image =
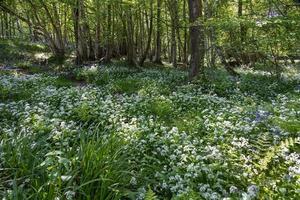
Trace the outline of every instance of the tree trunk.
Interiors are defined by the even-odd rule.
[[[157,24],[156,41],[155,54],[154,63],[158,64],[162,64],[161,55],[161,8],[162,0],[157,0]]]
[[[111,37],[112,27],[111,29],[112,25],[111,27],[112,21],[112,9],[111,4],[112,3],[108,2],[107,9],[107,23],[106,40],[106,51],[105,56],[103,60],[104,63],[109,63],[111,62],[112,52]]]
[[[241,43],[244,43],[245,42],[246,32],[247,31],[245,27],[241,22],[240,25],[240,39]],[[243,15],[243,0],[238,0],[238,16],[241,18]]]
[[[49,20],[54,32],[54,43],[53,45],[55,46],[54,51],[55,57],[57,57],[59,59],[64,58],[65,54],[65,46],[62,34],[62,31],[61,24],[56,4],[53,4],[53,6],[54,14],[50,12],[48,5],[45,2],[41,1],[40,1],[43,8],[44,8],[46,15]]]
[[[191,80],[195,77],[199,75],[199,73],[203,73],[204,59],[205,54],[204,43],[204,38],[202,21],[198,21],[199,19],[202,20],[202,11],[203,7],[202,4],[202,0],[190,0],[188,1],[189,5],[189,10],[190,32],[190,36],[191,56],[190,67],[189,76],[189,80]]]
[[[130,10],[126,11],[127,27],[127,61],[129,65],[136,66],[136,56],[134,40],[134,26],[132,16],[133,12],[132,12],[131,8],[127,8]]]
[[[216,40],[215,30],[214,26],[208,26],[206,32],[207,30],[207,44],[206,49],[210,49],[206,52],[207,56],[207,63],[209,67],[214,67],[216,62],[216,54],[215,50]],[[204,0],[204,4],[205,12],[204,10],[205,16],[205,20],[210,20],[213,16],[213,6],[212,6],[210,1],[208,0]]]
[[[75,35],[76,51],[76,64],[79,65],[88,60],[93,56],[93,49],[90,48],[91,44],[91,40],[89,30],[89,26],[86,21],[85,11],[84,4],[84,0],[76,0],[76,5],[73,12],[74,16],[74,31]]]
[[[4,21],[3,23],[4,16],[4,12],[0,12],[0,14],[1,18],[0,16],[1,23],[0,21],[1,25],[1,38],[4,38]]]
[[[149,22],[148,29],[148,38],[146,48],[139,62],[139,66],[143,66],[144,63],[146,59],[151,46],[152,33],[153,29],[153,0],[151,0],[150,3],[150,16],[145,18],[149,18],[149,19],[147,23],[148,24]]]
[[[177,0],[170,0],[168,1],[169,5],[169,9],[171,17],[171,59],[172,65],[175,69],[177,66],[177,42],[176,38],[177,20],[177,16],[175,15],[179,15],[178,14],[176,10],[177,10],[178,3],[177,5]]]
[[[8,15],[9,14],[5,13],[5,38],[7,39],[9,36],[9,24]]]
[[[186,0],[184,0],[183,9],[183,13],[184,23],[185,21],[184,26],[184,39],[183,54],[183,63],[186,64],[188,63],[187,50],[187,33],[188,35],[187,31],[186,14]]]
[[[102,55],[101,49],[100,46],[100,35],[101,31],[100,22],[98,18],[97,17],[96,27],[95,44],[95,55],[96,59],[101,59]]]
[[[73,11],[74,21],[74,33],[75,39],[76,55],[76,62],[75,60],[76,65],[78,65],[82,64],[83,61],[82,58],[79,47],[79,38],[80,36],[79,33],[80,35],[79,31],[80,33],[79,26],[80,21],[79,6],[79,1],[81,0],[77,0],[76,3],[76,4]]]

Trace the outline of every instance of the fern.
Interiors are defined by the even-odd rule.
[[[258,142],[256,147],[257,147],[259,151],[259,155],[257,155],[258,159],[258,163],[255,163],[255,164],[261,172],[262,171],[267,170],[269,165],[272,161],[277,152],[276,149],[277,146],[274,146],[273,143],[272,139],[268,133],[264,134],[258,138]]]
[[[158,200],[157,196],[156,195],[150,187],[151,186],[148,186],[148,190],[145,195],[145,200]]]
[[[268,170],[270,166],[270,164],[276,156],[281,150],[285,148],[289,149],[296,145],[296,143],[299,143],[299,139],[290,137],[282,141],[278,144],[274,145],[272,137],[266,133],[266,134],[261,135],[258,139],[255,145],[257,151],[257,155],[255,155],[256,161],[257,162],[253,163],[261,172]]]

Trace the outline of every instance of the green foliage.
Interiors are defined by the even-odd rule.
[[[74,82],[71,80],[65,77],[61,76],[59,77],[54,81],[53,85],[57,87],[69,87],[74,86]]]
[[[250,74],[245,74],[242,78],[238,87],[241,91],[246,93],[255,94],[264,99],[268,99],[268,98],[281,93],[287,93],[293,91],[297,82],[297,81],[292,80],[292,81],[280,79],[282,80],[279,80],[273,76],[263,75],[259,73],[248,73]],[[263,87],[257,87],[257,85],[263,85]]]
[[[88,70],[89,69],[84,70],[86,69],[80,70],[75,70],[76,79],[79,80],[84,80],[90,83],[93,83],[91,82],[95,81],[96,77],[99,75],[97,69],[93,69],[95,68]]]
[[[299,199],[300,128],[299,111],[299,63],[285,62],[281,58],[299,55],[300,28],[299,7],[288,6],[292,1],[287,0],[275,1],[219,1],[211,0],[203,1],[203,17],[194,24],[204,29],[205,52],[204,73],[197,79],[187,83],[187,69],[173,69],[167,61],[176,58],[184,60],[183,55],[193,53],[184,51],[189,39],[188,2],[168,0],[159,8],[159,1],[136,0],[132,1],[106,0],[77,1],[69,0],[26,1],[4,0],[0,4],[1,10],[10,13],[1,15],[3,24],[2,36],[6,37],[13,28],[23,38],[45,42],[48,47],[40,44],[18,40],[0,40],[0,66],[18,67],[22,70],[0,71],[0,199],[83,199],[144,199],[148,200],[165,199],[183,200],[222,199]],[[240,76],[232,77],[223,69],[219,69],[220,58],[216,54],[216,47],[224,50],[224,54],[241,54],[262,53],[262,59],[236,69]],[[133,57],[138,61],[145,50],[148,35],[150,39],[150,49],[143,69],[129,65],[124,56],[131,53],[129,47],[133,36]],[[156,36],[160,31],[163,67],[150,62],[157,48]],[[96,57],[111,53],[112,63],[105,65],[97,64]],[[78,51],[84,55],[83,66],[72,66]],[[243,56],[231,57],[226,61],[237,62]],[[170,46],[175,46],[179,54],[173,55]],[[174,29],[176,41],[167,34]],[[78,7],[78,21],[72,16]],[[74,26],[78,25],[79,34],[75,36]],[[238,13],[238,2],[242,2],[241,9]],[[153,30],[149,30],[152,19]]]
[[[136,92],[141,88],[142,84],[140,80],[134,79],[128,78],[130,79],[123,79],[117,80],[113,83],[112,87],[112,91],[115,93],[124,93],[131,94]]]
[[[43,67],[30,64],[30,63],[24,65],[23,63],[18,63],[18,67],[22,70],[25,70],[25,73],[31,74],[35,74],[42,73],[46,70],[43,69]]]
[[[171,119],[173,115],[173,111],[174,107],[171,101],[162,97],[158,97],[160,98],[155,98],[148,103],[148,110],[150,113],[151,114],[160,118],[167,119]]]
[[[110,76],[108,72],[102,72],[104,73],[100,74],[99,75],[94,81],[97,85],[104,85],[109,83],[111,77]]]
[[[277,119],[279,120],[275,120],[275,124],[276,124],[283,130],[290,133],[295,135],[299,134],[300,130],[300,121],[296,119],[295,119],[288,121]]]
[[[157,200],[158,199],[155,194],[150,187],[151,186],[149,186],[147,191],[145,195],[145,200]]]
[[[287,138],[282,141],[277,145],[272,145],[270,140],[264,139],[265,140],[261,140],[257,141],[261,144],[261,148],[259,150],[261,155],[256,157],[260,157],[257,163],[255,163],[259,171],[257,172],[260,174],[257,178],[257,183],[262,185],[264,184],[268,185],[268,176],[274,176],[279,175],[279,170],[284,170],[283,166],[279,163],[283,160],[277,156],[279,155],[281,151],[289,150],[293,150],[297,145],[299,150],[299,141],[300,140],[289,137],[291,138]],[[278,198],[278,194],[275,193],[277,192],[271,191],[267,188],[269,187],[262,187],[263,193],[269,193],[268,197],[269,196],[272,196],[274,198]],[[293,187],[287,186],[290,184],[282,185],[284,187],[290,187],[290,192],[289,197],[293,198],[297,196],[297,192]],[[267,195],[263,194],[262,197],[263,197]]]
[[[22,61],[31,59],[33,58],[35,53],[48,52],[47,47],[46,49],[44,45],[38,44],[34,44],[27,42],[16,40],[8,40],[0,39],[0,63],[11,64],[16,62],[17,61]]]
[[[7,88],[3,86],[0,85],[0,98],[2,101],[13,100],[17,101],[25,99],[29,99],[31,96],[32,95],[30,90],[26,90],[22,89],[14,90],[11,88]]]
[[[73,117],[77,120],[79,120],[83,122],[88,122],[95,118],[94,117],[93,111],[94,111],[92,106],[87,103],[89,102],[82,102],[78,107],[74,109],[74,115]]]
[[[197,137],[198,135],[200,137],[203,133],[204,131],[203,122],[200,116],[195,115],[195,112],[190,112],[183,115],[175,116],[174,115],[173,121],[172,123],[174,127],[178,127],[179,130],[183,132],[192,133],[197,133]]]
[[[80,193],[79,199],[120,199],[122,196],[122,187],[125,187],[126,183],[129,181],[130,177],[127,159],[126,154],[122,148],[122,141],[120,141],[116,138],[113,137],[107,141],[102,141],[102,139],[94,141],[90,141],[90,139],[86,137],[87,141],[81,144],[80,149],[78,164],[78,169],[80,173],[77,175],[79,179],[78,187],[76,188]]]
[[[240,78],[232,78],[222,69],[207,70],[204,77],[184,85],[187,74],[182,71],[170,69],[150,68],[140,72],[121,66],[96,66],[76,69],[73,73],[82,81],[89,80],[90,84],[79,85],[66,73],[56,76],[48,74],[39,74],[33,75],[6,73],[1,74],[0,84],[2,99],[0,107],[0,196],[9,199],[179,199],[216,199],[229,198],[234,199],[249,198],[296,199],[299,179],[297,164],[299,157],[299,122],[298,118],[299,96],[298,88],[299,80],[297,71],[285,71],[281,80],[274,78],[268,73],[248,69],[240,70]],[[25,91],[29,96],[22,96]]]
[[[203,81],[208,84],[204,84],[204,86],[210,86],[204,89],[208,92],[212,92],[212,91],[221,96],[226,96],[230,95],[230,91],[234,88],[234,80],[233,80],[229,77],[225,71],[221,70],[207,70],[206,72],[206,76],[208,77],[204,77],[203,80],[200,80],[201,83]]]

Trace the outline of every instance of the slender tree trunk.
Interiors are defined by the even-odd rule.
[[[136,56],[134,40],[134,26],[132,17],[133,12],[132,12],[131,8],[127,8],[130,10],[126,11],[127,27],[127,61],[129,65],[136,66]]]
[[[162,0],[157,0],[157,24],[156,37],[156,41],[155,54],[154,63],[158,64],[162,64],[161,55],[161,12]]]
[[[9,24],[8,15],[9,14],[5,13],[5,38],[8,38],[9,36]]]
[[[88,59],[92,61],[96,60],[95,59],[95,54],[94,43],[91,32],[90,31],[89,25],[87,23],[87,27],[86,25],[87,29],[88,39]]]
[[[215,65],[216,59],[215,46],[216,44],[215,31],[213,26],[208,26],[206,30],[207,36],[207,40],[206,38],[207,43],[206,45],[206,49],[210,49],[206,52],[207,58],[207,63],[209,67],[214,67]],[[209,0],[205,0],[203,1],[204,5],[205,20],[210,20],[213,16],[213,6],[212,6],[210,1]]]
[[[139,62],[139,66],[143,66],[144,63],[146,59],[149,52],[151,46],[151,42],[153,29],[153,0],[150,0],[150,16],[146,18],[149,18],[148,23],[147,21],[148,27],[148,36],[146,48],[142,55],[142,56]]]
[[[179,12],[179,7],[178,9],[179,4],[177,0],[176,3],[174,7],[174,20],[176,32],[177,40],[178,59],[181,63],[182,59],[182,53],[183,47],[181,37],[180,29]]]
[[[1,38],[4,38],[4,12],[1,12],[0,14],[1,18],[0,16],[1,24]]]
[[[13,30],[13,24],[12,17],[13,16],[9,15],[9,38],[12,38],[13,33],[12,28]]]
[[[171,59],[173,67],[176,68],[177,66],[177,48],[176,31],[177,27],[176,16],[178,14],[176,10],[177,10],[177,5],[178,7],[177,0],[169,0],[169,7],[171,18],[171,37]]]
[[[57,11],[57,7],[56,4],[53,4],[54,15],[52,14],[51,13],[48,7],[45,2],[41,1],[40,1],[42,6],[45,11],[46,15],[50,22],[54,31],[54,45],[53,43],[54,49],[54,53],[56,57],[60,59],[65,57],[65,45],[63,40],[61,24],[59,16]]]
[[[17,18],[13,17],[12,24],[12,31],[13,37],[16,37],[16,19]]]
[[[112,26],[112,7],[110,2],[108,2],[107,9],[107,23],[106,40],[106,52],[105,57],[103,61],[105,63],[109,63],[111,62],[112,52],[111,38]]]
[[[75,61],[77,65],[79,65],[83,62],[80,50],[79,42],[80,32],[79,24],[80,22],[80,16],[79,1],[81,0],[76,0],[76,4],[73,11],[74,19],[74,34],[75,38],[76,54],[76,61]]]
[[[124,19],[122,15],[122,34],[121,49],[121,55],[123,56],[127,56],[128,52],[127,45],[128,47],[127,42],[127,24],[126,19],[125,17]]]
[[[90,34],[90,31],[89,26],[86,20],[87,20],[85,14],[84,0],[76,0],[76,5],[73,12],[74,12],[74,28],[76,48],[76,64],[82,64],[83,62],[93,58],[94,53],[93,50]]]
[[[179,26],[179,21],[177,17],[176,22],[177,25],[176,26],[177,42],[178,46],[177,44],[178,49],[177,47],[178,51],[178,59],[181,63],[182,59],[182,54],[183,46],[182,44],[180,31]]]
[[[95,57],[98,61],[99,60],[103,57],[100,44],[101,40],[101,22],[100,24],[101,18],[100,12],[101,6],[100,7],[101,3],[97,0],[95,0],[95,16],[96,22],[95,39]]]
[[[20,21],[17,17],[16,21],[16,25],[18,30],[18,36],[19,38],[21,34],[21,37],[24,35],[23,26],[21,26]]]
[[[244,43],[245,42],[246,32],[247,31],[245,27],[241,22],[240,25],[240,39],[241,43]],[[238,0],[238,16],[241,17],[243,16],[243,0]]]
[[[101,49],[100,46],[101,28],[99,19],[97,17],[96,27],[95,44],[95,55],[96,59],[101,59],[102,55]]]
[[[183,54],[183,63],[186,64],[187,64],[188,60],[187,53],[187,29],[186,25],[187,27],[186,19],[187,21],[186,14],[186,6],[187,8],[186,1],[188,0],[184,0],[183,8],[183,12],[184,26],[184,39]]]
[[[203,26],[201,21],[197,21],[202,19],[202,12],[203,8],[202,4],[202,0],[188,0],[189,6],[189,10],[190,32],[190,36],[191,56],[189,78],[191,80],[195,77],[199,75],[199,73],[203,73],[204,60],[205,52],[204,45],[204,41]]]
[[[64,6],[63,9],[64,7],[63,11],[64,15],[64,20],[63,33],[64,43],[67,47],[69,46],[69,42],[68,33],[69,32],[67,24],[68,22],[68,16],[69,18],[68,13],[68,6]]]
[[[135,23],[140,25],[136,27],[140,29],[135,31],[136,33],[136,42],[137,50],[139,55],[142,56],[142,55],[144,51],[144,42],[145,32],[144,28],[145,24],[143,23],[145,23],[144,19],[144,13],[143,15],[140,8],[138,11],[138,16],[139,16],[137,20],[139,21]],[[148,22],[147,20],[146,18],[146,22]],[[147,13],[145,14],[146,16],[147,14]]]

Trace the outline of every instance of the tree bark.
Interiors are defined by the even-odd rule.
[[[244,43],[245,41],[246,35],[246,31],[247,31],[244,25],[242,24],[244,23],[240,23],[240,39],[241,43]],[[240,19],[243,15],[243,0],[238,0],[238,17],[240,17]]]
[[[177,14],[177,9],[178,3],[177,5],[177,0],[168,0],[169,5],[169,9],[171,17],[171,59],[172,65],[175,69],[177,66],[177,43],[176,36],[177,22],[177,18],[178,12]]]
[[[79,34],[80,30],[79,29],[80,18],[79,9],[79,0],[76,0],[76,4],[73,10],[74,24],[74,32],[75,42],[76,54],[76,58],[75,62],[77,66],[78,65],[82,64],[83,60],[82,61],[82,57],[80,53],[79,40],[80,35]]]
[[[162,64],[161,55],[161,8],[162,0],[157,0],[157,24],[156,37],[156,41],[155,54],[154,63],[158,64]]]
[[[188,32],[187,34],[186,19],[187,19],[186,14],[186,1],[188,0],[184,0],[183,9],[183,18],[185,23],[184,24],[184,39],[183,54],[183,63],[186,64],[188,63],[187,48],[187,36]]]
[[[88,24],[86,20],[84,2],[84,0],[76,0],[76,5],[73,12],[74,14],[74,31],[75,35],[76,51],[76,64],[79,65],[86,61],[90,59],[93,60],[94,58],[94,52],[90,34],[90,29]]]
[[[150,49],[151,45],[152,34],[153,28],[153,0],[151,0],[150,3],[150,16],[145,18],[149,18],[149,19],[147,23],[149,23],[148,28],[148,36],[146,48],[142,55],[142,56],[139,62],[139,66],[143,66],[144,63],[146,59]]]
[[[100,40],[101,28],[99,19],[97,18],[96,26],[95,41],[95,55],[96,59],[101,59],[102,55],[102,52],[100,46]]]
[[[1,18],[0,16],[0,21],[1,27],[0,25],[1,29],[1,38],[5,37],[4,36],[4,24],[3,20],[4,16],[4,12],[0,12],[0,14]]]
[[[103,60],[104,63],[110,63],[111,61],[112,54],[111,35],[112,30],[111,26],[112,22],[112,7],[110,2],[108,2],[107,9],[107,23],[106,40],[106,49],[105,56]]]
[[[52,15],[48,7],[45,2],[41,1],[40,1],[43,8],[44,8],[46,15],[50,21],[51,26],[52,25],[54,32],[54,52],[56,57],[60,59],[64,57],[65,55],[65,46],[62,34],[61,24],[59,20],[59,17],[57,12],[57,8],[55,4],[53,5],[54,7],[54,14]]]
[[[203,7],[202,4],[202,0],[190,0],[188,1],[189,5],[189,10],[190,32],[190,36],[191,56],[190,67],[189,76],[189,80],[191,80],[197,76],[198,76],[200,72],[202,74],[203,73],[204,59],[205,54],[204,43],[204,37],[202,21],[202,11]]]
[[[136,67],[136,55],[134,41],[134,26],[132,16],[133,12],[132,12],[131,8],[128,8],[128,11],[126,11],[127,27],[127,63],[132,66]]]

